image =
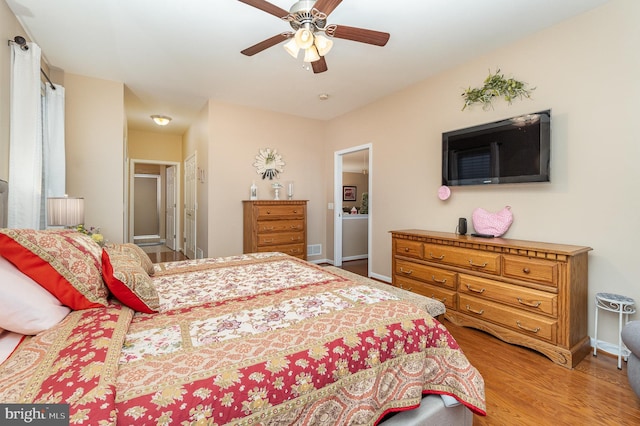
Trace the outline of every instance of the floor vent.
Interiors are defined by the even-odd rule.
[[[315,244],[313,245],[308,245],[307,248],[307,255],[310,256],[321,255],[322,253],[322,245],[320,244]]]

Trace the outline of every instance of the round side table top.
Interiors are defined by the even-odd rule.
[[[618,303],[622,304],[631,305],[635,304],[634,299],[624,296],[616,294],[610,293],[597,293],[596,298],[603,301],[614,303]]]

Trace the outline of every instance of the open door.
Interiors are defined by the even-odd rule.
[[[193,154],[185,160],[185,256],[190,259],[196,259],[196,254],[197,208],[197,198],[196,159],[196,153]]]
[[[366,144],[334,152],[334,257],[334,266],[342,266],[343,258],[343,218],[344,214],[342,209],[343,201],[343,156],[360,151],[368,151],[368,162],[366,166],[368,170],[368,213],[367,236],[368,240],[367,245],[367,250],[369,258],[371,258],[372,252],[372,202],[373,198],[372,181],[372,167],[373,159],[372,144]],[[371,276],[371,261],[368,264],[368,276]]]
[[[166,194],[165,201],[166,199],[165,211],[166,226],[165,235],[165,245],[172,250],[176,250],[176,220],[177,198],[176,171],[177,166],[171,166],[166,168],[165,172],[166,178]]]

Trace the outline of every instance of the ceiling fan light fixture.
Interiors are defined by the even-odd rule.
[[[308,49],[313,45],[314,41],[314,37],[313,33],[310,29],[306,28],[301,28],[296,31],[294,38],[298,47],[301,49]]]
[[[323,35],[319,34],[315,36],[314,44],[317,49],[319,55],[324,57],[331,49],[334,42]]]
[[[292,38],[286,43],[283,46],[286,52],[290,54],[292,57],[297,58],[299,53],[300,49],[297,44],[295,38]]]
[[[320,57],[317,50],[315,46],[312,45],[312,46],[306,49],[305,51],[304,62],[310,63],[311,62],[315,62],[321,59],[320,58]]]
[[[151,118],[156,124],[160,126],[164,126],[168,125],[172,118],[168,116],[160,115],[151,115]]]

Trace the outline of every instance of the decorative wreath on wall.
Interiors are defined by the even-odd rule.
[[[531,98],[531,93],[535,88],[527,89],[527,83],[510,78],[505,78],[503,73],[501,75],[499,67],[494,74],[490,72],[488,76],[484,81],[483,87],[479,88],[467,88],[462,95],[464,101],[463,110],[475,103],[481,103],[484,110],[491,108],[493,99],[497,97],[503,97],[510,105],[514,99]]]
[[[262,180],[267,178],[271,180],[278,177],[279,173],[283,172],[284,163],[281,156],[276,149],[267,148],[263,150],[259,150],[259,154],[255,157],[256,159],[254,165],[257,169],[257,173],[262,175]]]

